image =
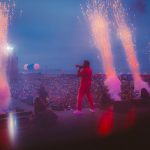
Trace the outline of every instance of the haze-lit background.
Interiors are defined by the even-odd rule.
[[[74,65],[82,62],[83,59],[89,59],[93,68],[94,72],[103,72],[101,61],[98,56],[98,51],[94,48],[87,23],[83,17],[80,5],[86,6],[87,0],[15,0],[16,4],[15,13],[12,21],[9,27],[9,43],[15,47],[15,52],[19,59],[19,66],[22,70],[24,64],[39,63],[43,68],[47,67],[51,69],[62,69],[69,73],[75,72],[75,68]],[[149,64],[150,66],[150,0],[122,0],[125,8],[130,9],[128,19],[129,22],[135,26],[134,37],[136,41],[136,48],[138,59],[140,63],[141,71],[144,73],[150,73]],[[128,66],[125,57],[120,41],[117,39],[116,35],[112,35],[112,39],[111,40],[114,57],[115,64],[116,68],[119,73],[125,73],[129,72]]]

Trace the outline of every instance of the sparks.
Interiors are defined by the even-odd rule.
[[[7,79],[6,73],[6,69],[7,55],[8,57],[7,52],[7,42],[8,42],[7,40],[8,30],[10,11],[10,6],[9,4],[0,2],[0,84],[1,82],[0,87],[0,109],[7,109],[8,105],[9,107],[10,97],[10,90],[9,85]]]
[[[120,0],[112,0],[112,6],[111,4],[114,14],[115,21],[117,28],[117,32],[120,39],[124,48],[126,56],[127,61],[129,65],[131,71],[133,75],[134,81],[135,90],[141,91],[140,90],[143,88],[149,89],[148,85],[143,81],[140,75],[140,66],[136,55],[135,46],[133,39],[132,31],[128,24],[127,25],[126,17],[127,15],[123,6]]]
[[[119,98],[120,88],[120,82],[117,76],[116,69],[115,71],[114,65],[113,56],[111,48],[110,38],[109,31],[109,25],[107,9],[108,9],[104,1],[101,1],[96,0],[88,2],[87,7],[87,9],[84,14],[88,20],[90,26],[92,37],[96,47],[99,51],[101,56],[102,61],[104,70],[106,74],[107,78],[105,82],[105,85],[108,87],[110,95],[115,99],[121,99]],[[115,82],[116,84],[116,88],[114,88],[114,84],[111,83]]]

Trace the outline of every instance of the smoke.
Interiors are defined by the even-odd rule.
[[[110,40],[110,36],[109,31],[110,33],[110,28],[109,24],[107,7],[105,1],[101,1],[93,0],[95,1],[90,1],[87,6],[87,11],[86,9],[85,15],[88,20],[92,36],[95,46],[98,50],[101,56],[103,67],[104,70],[106,75],[106,80],[105,85],[108,88],[110,96],[115,100],[120,100],[119,94],[121,90],[120,87],[121,84],[117,76],[116,70],[115,70],[113,57]]]
[[[84,14],[88,21],[90,28],[92,37],[95,44],[95,46],[98,50],[101,56],[104,72],[105,70],[106,78],[105,85],[106,85],[109,91],[110,96],[115,100],[120,100],[120,93],[121,89],[120,86],[121,84],[119,79],[118,79],[116,71],[114,65],[114,59],[111,46],[110,39],[110,24],[115,25],[118,36],[119,37],[125,52],[127,63],[128,61],[129,67],[133,75],[135,90],[139,91],[143,88],[145,88],[149,91],[149,87],[148,84],[143,81],[140,75],[140,65],[137,58],[135,44],[133,39],[132,30],[128,24],[126,18],[128,16],[120,0],[112,0],[108,2],[109,1],[99,0],[90,0],[92,1],[88,1],[87,8],[85,12],[83,11]],[[141,11],[144,11],[145,7],[144,3],[140,1],[136,3],[139,5],[141,4]],[[110,21],[110,16],[108,15],[111,10],[114,17],[114,20]]]
[[[120,93],[121,89],[120,91],[121,84],[120,81],[116,76],[112,76],[112,77],[106,79],[105,81],[105,85],[108,87],[110,96],[115,100],[118,101],[120,101]]]
[[[136,91],[141,91],[142,87],[143,88],[147,89],[150,94],[150,89],[149,85],[145,82],[141,80],[135,80],[134,83],[134,87]]]
[[[118,36],[119,37],[122,44],[123,45],[126,57],[128,63],[131,71],[133,75],[134,83],[135,90],[141,91],[140,90],[143,88],[147,88],[145,89],[149,90],[149,88],[148,84],[143,81],[140,75],[140,65],[136,55],[136,50],[135,45],[133,39],[132,31],[128,24],[127,23],[126,19],[127,15],[125,12],[125,10],[120,0],[113,0],[112,7],[114,14],[115,21],[117,30]]]

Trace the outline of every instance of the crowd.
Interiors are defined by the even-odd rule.
[[[73,107],[75,107],[76,103],[76,99],[78,91],[79,83],[79,78],[75,75],[57,75],[57,76],[38,74],[22,74],[17,81],[11,81],[10,84],[11,89],[12,99],[17,99],[29,104],[32,105],[34,100],[37,96],[38,92],[37,94],[38,89],[42,86],[44,86],[48,93],[49,97],[49,101],[51,106],[60,106],[64,108]],[[104,85],[105,75],[99,74],[93,76],[92,91],[93,95],[95,104],[99,104],[104,100],[105,102],[107,98],[108,99],[109,95],[108,94],[108,90]],[[131,76],[127,75],[125,76],[120,76],[121,86],[121,90],[122,90],[120,94],[122,100],[130,100],[136,98],[139,93],[136,93],[136,91],[134,91],[134,85]],[[88,101],[83,101],[84,106],[88,105]],[[148,77],[146,81],[150,83],[148,79]]]

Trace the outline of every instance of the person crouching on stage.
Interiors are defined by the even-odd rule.
[[[86,95],[90,104],[90,110],[91,112],[95,112],[94,110],[93,97],[91,91],[92,74],[92,69],[90,67],[90,62],[88,60],[84,60],[83,65],[84,66],[76,65],[76,66],[78,69],[78,74],[77,72],[78,77],[82,78],[81,79],[79,88],[78,92],[77,101],[77,110],[73,112],[76,114],[81,114],[82,107],[81,105],[83,97]]]
[[[48,103],[49,105],[48,101],[49,97],[48,99],[48,94],[46,90],[42,85],[38,91],[38,97],[36,97],[36,99],[34,101],[34,111],[36,115],[37,115],[41,113],[46,111],[48,107]]]
[[[49,98],[48,93],[44,87],[45,86],[41,86],[39,90],[38,91],[38,97],[36,97],[36,99],[34,101],[34,109],[35,119],[36,123],[38,123],[42,125],[51,125],[56,123],[58,117],[57,116],[53,111],[49,109]]]

